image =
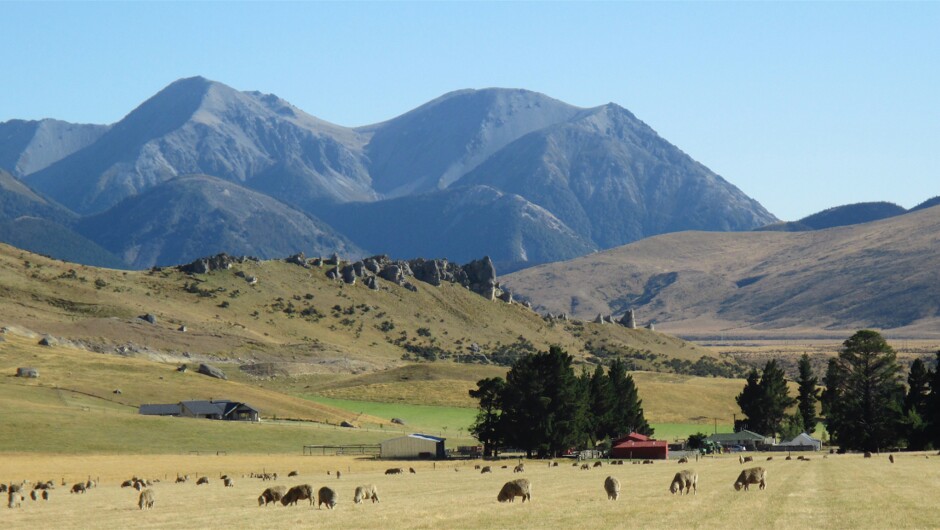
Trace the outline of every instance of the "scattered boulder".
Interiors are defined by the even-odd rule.
[[[355,273],[355,268],[351,265],[346,265],[340,272],[343,282],[351,285],[355,283],[357,277]]]
[[[346,428],[357,428],[353,424],[345,420],[341,422],[340,426]]]
[[[17,368],[16,377],[31,378],[38,378],[39,376],[38,370],[36,368],[28,367],[21,367]]]
[[[235,258],[223,253],[214,256],[199,258],[188,264],[178,266],[177,269],[181,272],[197,274],[205,274],[212,271],[219,270],[226,270],[231,268],[234,263],[244,261],[244,258]]]
[[[288,263],[297,265],[305,268],[309,268],[307,260],[303,252],[298,253],[288,257],[284,261]]]
[[[391,421],[393,423],[401,425],[406,425],[406,422],[403,420],[399,418],[392,418]]]
[[[370,276],[366,277],[363,281],[364,285],[365,285],[371,290],[379,290],[378,281],[375,276]]]
[[[502,301],[506,303],[511,304],[513,303],[513,294],[510,290],[505,290],[500,294],[499,299]]]
[[[187,326],[183,325],[181,325],[177,330],[177,331],[185,333],[186,331],[187,333]]]
[[[636,329],[636,323],[634,310],[630,309],[623,316],[618,323],[629,329]]]
[[[57,342],[52,336],[46,335],[39,339],[41,340],[37,343],[42,346],[53,346],[57,344]]]
[[[150,313],[146,313],[148,314],[138,316],[138,319],[143,320],[151,324],[156,324],[157,318],[156,320],[156,316]]]
[[[219,369],[209,365],[205,364],[200,364],[197,371],[199,373],[211,377],[224,380],[227,380],[227,378],[223,372]]]
[[[461,268],[466,275],[468,284],[470,290],[490,300],[494,300],[496,293],[496,274],[495,267],[489,256],[486,256],[480,260],[472,261]]]

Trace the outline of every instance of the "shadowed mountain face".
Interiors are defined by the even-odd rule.
[[[171,180],[123,202],[105,213],[85,218],[77,226],[81,233],[95,240],[135,268],[180,264],[202,256],[225,252],[236,255],[251,255],[261,258],[283,257],[302,251],[311,255],[327,255],[337,251],[344,257],[359,258],[364,252],[322,222],[284,205],[269,197],[223,180],[205,176],[188,176]]]
[[[686,232],[659,236],[567,262],[534,267],[504,278],[504,284],[546,311],[571,313],[584,318],[635,309],[641,321],[655,320],[659,329],[690,334],[722,330],[726,336],[738,333],[772,333],[776,330],[804,331],[903,328],[911,333],[936,332],[940,317],[940,268],[934,266],[940,259],[940,205],[879,221],[816,231],[721,233]]]
[[[8,221],[24,216],[42,218],[57,223],[67,224],[73,222],[77,216],[59,205],[49,201],[39,195],[6,171],[0,170],[0,221]]]
[[[29,184],[80,213],[86,214],[104,211],[124,199],[180,175],[202,173],[237,182],[303,208],[308,208],[320,201],[366,200],[374,198],[368,174],[362,164],[359,139],[354,132],[315,119],[274,96],[239,92],[224,85],[201,78],[190,78],[175,82],[143,104],[115,125],[94,144],[27,178]]]
[[[339,228],[353,240],[374,252],[392,254],[407,258],[430,256],[440,256],[456,262],[467,262],[481,255],[495,255],[494,263],[501,274],[533,264],[573,258],[594,251],[594,247],[546,210],[529,202],[517,195],[504,193],[486,186],[455,188],[432,193],[371,203],[349,203],[324,211],[323,218]]]
[[[347,244],[398,257],[419,255],[469,259],[488,254],[500,266],[511,269],[572,257],[661,233],[683,230],[749,230],[776,220],[759,204],[667,142],[629,112],[612,104],[591,109],[578,108],[531,91],[502,89],[466,90],[450,93],[391,120],[353,130],[324,122],[272,95],[241,91],[198,77],[175,81],[79,150],[77,140],[57,147],[26,148],[23,141],[12,142],[0,156],[21,163],[25,155],[51,164],[21,177],[30,188],[81,215],[118,221],[111,225],[90,219],[82,223],[83,233],[138,266],[151,266],[199,247],[207,239],[184,230],[169,230],[180,241],[170,241],[153,220],[128,210],[125,201],[138,198],[183,175],[207,174],[274,199],[266,205],[290,219],[299,211],[315,219],[328,215],[332,229],[320,223],[317,229],[345,249]],[[169,203],[162,207],[178,212],[183,204],[204,207],[208,198],[204,189],[176,184],[148,197],[146,211],[159,212],[156,196]],[[219,225],[213,239],[243,248],[263,249],[282,236],[272,225],[270,234],[251,229],[252,238]],[[228,226],[245,227],[250,210],[227,202]],[[196,193],[192,201],[179,194]],[[218,248],[233,254],[237,248]]]
[[[108,126],[101,125],[74,124],[56,120],[47,119],[38,121],[11,120],[0,124],[0,167],[19,177],[33,173],[91,144],[108,130]]]
[[[791,232],[798,231],[817,230],[863,223],[875,221],[901,215],[907,212],[903,207],[889,202],[870,202],[846,205],[830,208],[796,221],[768,225],[757,229],[763,231],[787,231]],[[918,206],[910,211],[913,211],[924,206]]]
[[[576,118],[525,136],[501,150],[462,179],[461,184],[484,184],[519,195],[553,213],[579,234],[601,248],[608,248],[657,234],[690,229],[729,231],[745,230],[771,222],[776,219],[755,201],[660,137],[650,128],[624,109],[612,104],[583,112]]]

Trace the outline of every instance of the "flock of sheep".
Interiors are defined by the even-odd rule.
[[[280,503],[285,506],[296,505],[299,501],[308,500],[310,505],[314,505],[314,488],[307,483],[290,487],[278,485],[266,488],[257,499],[260,507]],[[8,508],[20,507],[28,495],[34,501],[49,499],[50,491],[56,488],[53,481],[39,481],[29,489],[29,480],[20,483],[0,484],[0,493],[7,493]],[[506,481],[497,495],[498,502],[514,502],[516,497],[522,497],[522,502],[531,501],[532,485],[527,478]],[[139,478],[135,476],[121,483],[121,487],[133,488],[139,492],[137,505],[140,510],[154,508],[155,494],[151,486],[160,481]],[[767,486],[767,470],[763,467],[751,467],[741,471],[733,485],[736,491],[748,490],[750,485],[757,485],[762,491]],[[697,493],[698,475],[693,469],[683,469],[675,474],[668,489],[673,494],[693,494]],[[366,484],[355,487],[353,502],[357,504],[370,500],[374,503],[379,502],[379,491],[374,484]],[[333,509],[338,503],[338,493],[332,488],[325,486],[316,491],[316,501],[318,509],[326,505],[327,509]],[[613,476],[606,476],[603,486],[609,500],[616,500],[620,497],[621,482]],[[81,494],[97,486],[97,481],[90,479],[71,485],[70,493]],[[277,481],[277,473],[252,473],[243,477],[259,479],[263,481]],[[220,475],[224,487],[235,487],[234,479],[226,475]],[[400,475],[406,473],[404,468],[387,468],[385,475]],[[492,466],[475,465],[481,474],[492,473]],[[197,486],[210,484],[209,478],[201,475],[196,481]],[[520,463],[513,468],[513,474],[526,472],[524,464]],[[178,475],[175,483],[188,483],[191,477]],[[753,461],[752,457],[741,456],[738,461],[742,464]],[[602,462],[596,462],[591,466],[583,463],[582,470],[601,466]],[[287,477],[298,477],[298,471],[291,471]],[[550,462],[548,467],[558,467],[558,462]],[[409,473],[416,474],[415,468],[408,468]],[[688,463],[687,459],[681,458],[679,464]],[[340,478],[342,473],[336,470],[335,477]],[[801,456],[798,460],[810,460]]]

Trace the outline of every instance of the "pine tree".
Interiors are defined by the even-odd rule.
[[[930,393],[928,396],[926,410],[923,418],[927,426],[927,430],[934,448],[940,447],[940,349],[936,353],[936,359],[935,368],[931,371],[930,386]]]
[[[808,355],[804,353],[801,357],[798,365],[799,373],[798,386],[799,384],[798,399],[797,397],[799,414],[801,416],[803,428],[808,434],[812,434],[818,422],[818,418],[816,412],[816,404],[819,399],[819,391],[817,388],[817,378],[813,372]]]
[[[747,420],[741,424],[746,424],[746,428],[751,431],[757,432],[761,427],[760,423],[761,411],[761,402],[760,375],[757,369],[752,369],[747,376],[745,387],[740,394],[736,397],[736,401]]]
[[[736,400],[742,411],[747,417],[748,430],[763,434],[775,434],[780,431],[781,425],[786,415],[786,410],[796,403],[796,399],[790,397],[783,370],[777,365],[776,360],[772,359],[766,363],[763,373],[759,376],[756,370],[752,370],[748,375],[747,382],[741,393],[737,396]]]
[[[635,383],[631,375],[627,374],[625,363],[620,359],[613,359],[608,374],[612,396],[612,405],[610,415],[611,419],[608,429],[608,434],[613,437],[634,432],[650,436],[654,433],[654,429],[650,426],[645,418],[642,406]]]
[[[479,401],[479,412],[469,431],[483,444],[485,457],[498,456],[498,450],[505,437],[503,430],[503,423],[501,419],[501,407],[502,395],[505,388],[505,382],[501,377],[483,379],[477,382],[477,389],[471,389],[468,394]]]
[[[861,330],[845,341],[837,359],[830,363],[826,378],[827,389],[823,396],[827,415],[827,427],[842,448],[872,451],[895,444],[900,437],[902,428],[904,388],[900,381],[900,367],[897,362],[895,353],[879,333],[871,330]]]
[[[586,421],[586,426],[591,442],[595,442],[611,435],[616,436],[616,433],[611,433],[610,431],[613,402],[613,395],[610,380],[602,366],[597,365],[587,384],[588,392],[588,407],[585,415]]]

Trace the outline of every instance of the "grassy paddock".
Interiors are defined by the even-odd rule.
[[[48,502],[27,501],[22,509],[2,510],[6,526],[28,528],[146,527],[231,528],[316,526],[327,528],[530,528],[637,527],[673,528],[696,527],[751,527],[758,521],[761,528],[920,528],[937,526],[933,494],[940,485],[940,458],[901,454],[892,466],[884,455],[867,460],[858,455],[829,456],[811,454],[812,462],[784,461],[780,453],[769,463],[759,456],[757,464],[768,468],[768,489],[737,492],[731,486],[742,467],[734,456],[708,458],[688,465],[699,473],[699,494],[685,497],[671,496],[666,488],[679,467],[672,461],[646,465],[606,466],[584,472],[565,463],[549,469],[544,461],[527,462],[524,476],[532,481],[533,503],[497,503],[496,494],[505,481],[519,476],[497,466],[493,474],[482,475],[472,469],[473,463],[444,463],[364,461],[347,457],[229,456],[160,456],[144,459],[134,456],[75,456],[3,454],[3,479],[53,479],[71,482],[100,475],[103,485],[83,495],[70,495],[59,485]],[[312,509],[308,504],[259,508],[256,498],[268,484],[241,475],[262,469],[283,474],[297,468],[301,476],[277,481],[285,486],[309,482],[315,489],[328,484],[339,493],[340,503],[335,511]],[[177,472],[205,475],[212,479],[208,486],[162,482],[153,487],[157,499],[153,510],[140,512],[136,507],[136,491],[118,486],[120,480],[135,475],[173,479]],[[356,484],[376,483],[382,500],[379,504],[352,505],[351,498]],[[623,487],[620,501],[608,501],[601,486],[606,475],[618,477]],[[415,466],[417,475],[384,476],[383,468]],[[235,488],[223,488],[217,477],[223,472],[237,477]],[[343,470],[340,480],[325,471]]]

